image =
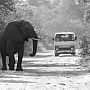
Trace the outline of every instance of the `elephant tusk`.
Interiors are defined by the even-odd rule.
[[[31,39],[34,40],[39,40],[39,37],[38,39],[34,38]]]

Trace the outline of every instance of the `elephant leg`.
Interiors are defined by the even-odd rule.
[[[7,70],[6,59],[6,53],[3,51],[1,51],[2,62],[3,66],[1,70]]]
[[[9,65],[9,70],[14,70],[15,65],[15,61],[14,54],[12,53],[7,54],[9,55],[9,62],[8,67]]]
[[[9,62],[8,67],[9,65],[9,70],[14,70],[15,59],[14,56],[14,43],[10,41],[8,41],[7,44],[7,53],[9,57]]]
[[[22,66],[22,60],[24,52],[24,44],[22,45],[20,45],[18,53],[18,60],[17,67],[16,71],[23,71]]]

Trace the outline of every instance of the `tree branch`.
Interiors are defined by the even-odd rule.
[[[2,3],[2,5],[5,5],[3,6],[7,8],[11,11],[15,11],[6,4]]]

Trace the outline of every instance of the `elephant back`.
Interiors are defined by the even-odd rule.
[[[9,23],[6,27],[6,28],[4,32],[6,39],[9,40],[16,42],[23,42],[23,37],[20,32],[18,26],[18,22],[13,22]]]

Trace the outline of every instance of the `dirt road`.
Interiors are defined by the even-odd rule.
[[[81,59],[78,55],[74,56],[68,55],[60,55],[59,57],[55,57],[53,51],[44,51],[46,52],[39,53],[34,57],[24,57],[23,60],[23,67],[24,71],[8,71],[10,70],[4,71],[0,71],[0,90],[32,90],[90,90],[90,73],[88,73],[87,69],[80,66],[79,64],[79,60]],[[17,57],[16,58],[17,60]]]

